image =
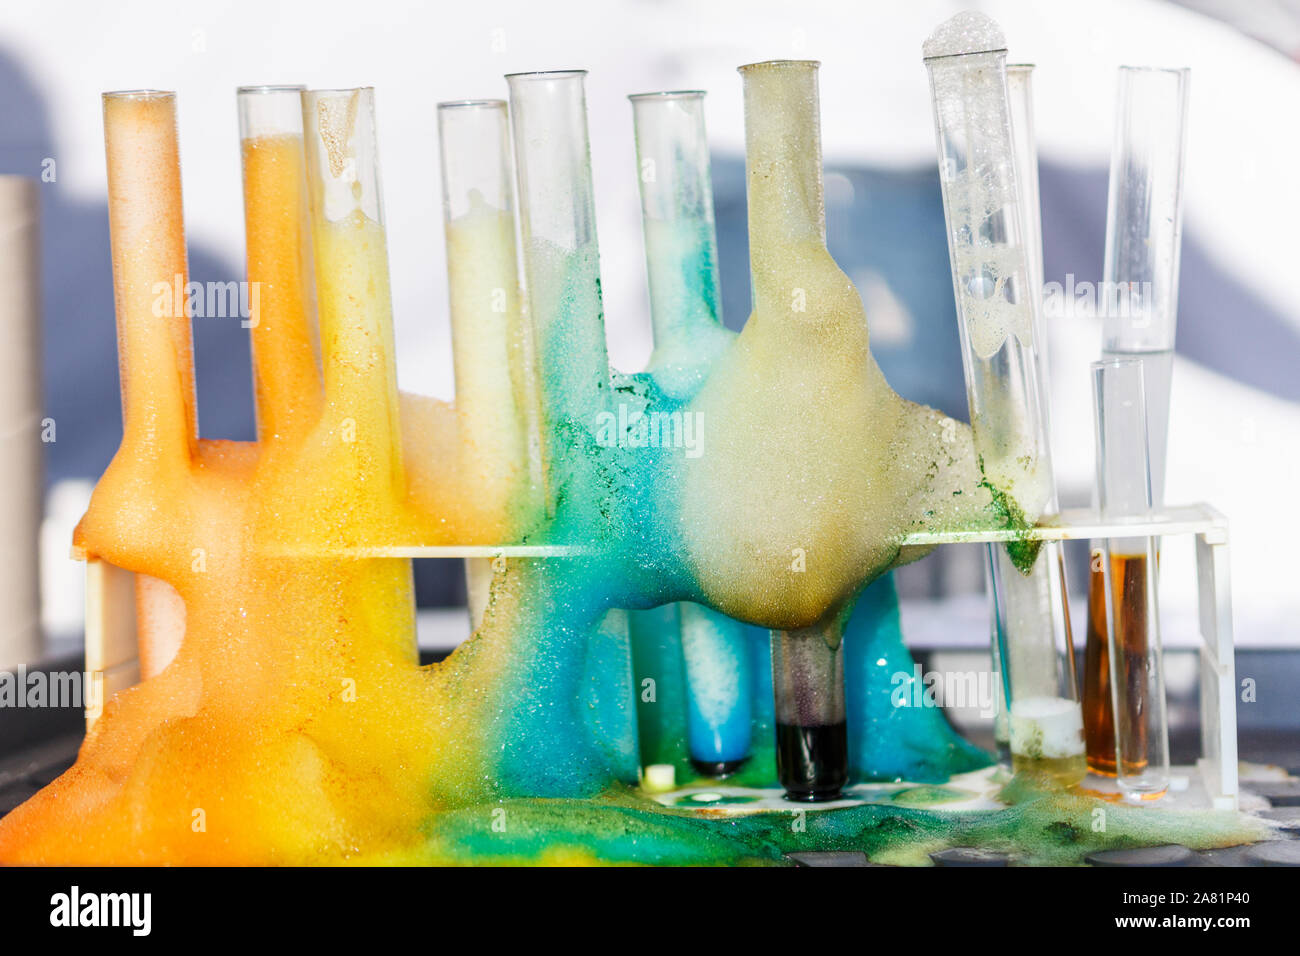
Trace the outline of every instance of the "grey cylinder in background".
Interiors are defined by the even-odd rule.
[[[41,644],[38,544],[43,507],[43,470],[40,305],[39,213],[38,182],[30,177],[0,175],[0,670],[11,670],[40,658]]]

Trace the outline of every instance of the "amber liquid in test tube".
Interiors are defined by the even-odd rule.
[[[1156,575],[1156,545],[1154,537],[1106,538],[1102,543],[1102,606],[1099,618],[1090,613],[1090,630],[1100,633],[1107,649],[1105,664],[1110,694],[1102,704],[1110,708],[1113,770],[1122,793],[1133,799],[1152,799],[1164,795],[1169,785],[1169,759]],[[1144,362],[1131,358],[1092,363],[1096,429],[1098,506],[1103,520],[1141,519],[1150,513],[1152,497],[1144,391]],[[1092,641],[1087,649],[1088,666],[1098,666]]]
[[[1108,776],[1116,775],[1116,744],[1111,695],[1110,664],[1107,637],[1107,602],[1104,578],[1108,563],[1115,605],[1116,646],[1126,659],[1125,667],[1137,674],[1147,654],[1148,607],[1147,586],[1147,556],[1144,550],[1138,553],[1112,552],[1108,557],[1105,549],[1098,548],[1093,551],[1090,580],[1084,690],[1085,734],[1091,771]],[[1141,721],[1130,721],[1129,725],[1133,750],[1144,755],[1130,764],[1134,770],[1146,766],[1145,750],[1146,724]]]

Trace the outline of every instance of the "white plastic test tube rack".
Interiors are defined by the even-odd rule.
[[[1025,532],[978,530],[916,533],[903,540],[906,547],[962,543],[1003,542],[1019,539],[1050,541],[1102,539],[1110,537],[1171,537],[1191,535],[1195,538],[1199,603],[1200,659],[1200,703],[1202,752],[1197,767],[1212,805],[1218,809],[1236,809],[1238,792],[1235,667],[1229,572],[1228,523],[1223,514],[1206,504],[1164,508],[1143,518],[1104,522],[1089,509],[1068,509]],[[106,696],[138,681],[132,573],[92,558],[87,565],[86,669],[103,675]],[[582,548],[549,546],[411,547],[376,549],[353,553],[350,557],[460,558],[565,557],[582,553]]]
[[[927,545],[1025,540],[1055,541],[1137,537],[1162,538],[1189,535],[1195,538],[1200,645],[1200,683],[1201,755],[1196,765],[1211,804],[1215,809],[1236,809],[1238,797],[1238,775],[1235,666],[1231,602],[1227,518],[1207,504],[1162,508],[1142,518],[1104,521],[1091,509],[1067,509],[1025,532],[999,531],[967,531],[920,533],[905,538],[905,545]]]

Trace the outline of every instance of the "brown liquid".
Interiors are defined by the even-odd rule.
[[[1111,555],[1111,571],[1117,622],[1117,645],[1122,649],[1126,665],[1122,670],[1129,685],[1122,701],[1121,728],[1127,753],[1141,758],[1125,761],[1125,774],[1141,772],[1146,767],[1147,725],[1144,703],[1147,697],[1147,628],[1146,555]],[[1090,579],[1083,688],[1083,711],[1088,769],[1096,773],[1111,776],[1116,774],[1116,743],[1111,695],[1104,578],[1100,565],[1104,552],[1095,551]]]

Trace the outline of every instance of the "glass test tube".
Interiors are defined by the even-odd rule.
[[[1127,796],[1148,799],[1164,795],[1169,785],[1169,755],[1157,589],[1156,538],[1106,538],[1101,575],[1105,610],[1100,626],[1106,631],[1111,710],[1114,730],[1115,770],[1119,786]],[[1150,513],[1152,497],[1144,391],[1144,364],[1140,359],[1103,360],[1092,364],[1094,397],[1098,504],[1103,521],[1140,517]]]
[[[648,365],[661,389],[672,399],[685,400],[697,390],[715,357],[728,347],[733,337],[721,324],[715,217],[702,91],[646,93],[629,97],[632,103],[655,349]]]
[[[943,23],[923,45],[935,116],[940,173],[971,420],[982,470],[1007,507],[1008,517],[1031,520],[1057,506],[1048,436],[1041,340],[1041,260],[1028,247],[1040,240],[1026,231],[1026,193],[1018,183],[1017,154],[1032,156],[1031,138],[1014,141],[1005,60],[1005,42],[994,21],[981,14],[964,12]],[[1065,786],[1079,782],[1084,774],[1084,751],[1061,549],[1021,542],[990,549],[995,629],[999,645],[993,658],[1003,677],[1007,731],[1014,769],[1044,774]]]
[[[1030,290],[1041,290],[1043,281],[1040,202],[1038,185],[1036,140],[1034,131],[1032,89],[1032,65],[1006,65],[1011,128],[1015,153],[1016,180],[1019,196]],[[985,585],[991,604],[991,669],[997,691],[994,696],[994,739],[999,764],[1005,768],[1012,766],[1008,701],[1004,691],[1009,685],[1001,654],[1002,633],[995,582],[1001,577],[998,567],[1000,547],[990,543],[986,548]],[[1040,308],[1035,314],[1040,323],[1035,336],[1041,350],[1039,368],[1047,369],[1046,332]],[[1040,381],[1040,394],[1047,395],[1046,381]],[[1054,549],[1048,556],[1049,561],[1056,557]],[[1046,548],[1057,549],[1059,545],[1049,544]]]
[[[182,294],[167,316],[156,316],[154,283],[163,282],[183,290],[188,278],[183,217],[175,93],[145,90],[104,93],[103,106],[109,197],[109,215],[121,374],[124,440],[137,456],[192,455],[197,446],[197,416],[194,383],[192,333]]]
[[[1014,165],[1021,219],[1022,244],[1025,251],[1029,289],[1040,301],[1040,306],[1034,310],[1035,331],[1040,376],[1040,394],[1045,405],[1049,398],[1047,376],[1050,366],[1048,355],[1048,337],[1041,297],[1044,281],[1041,210],[1033,94],[1033,74],[1035,67],[1031,64],[1007,64],[1006,71],[1010,123],[1015,154]]]
[[[776,730],[776,757],[778,776],[790,800],[817,801],[837,798],[848,781],[847,721],[845,704],[842,626],[836,623],[796,631],[772,631],[772,667]]]
[[[301,96],[307,192],[315,277],[324,400],[322,419],[313,429],[321,487],[347,488],[346,507],[336,509],[321,531],[345,546],[390,527],[398,521],[407,493],[399,416],[392,306],[373,88],[304,91]],[[410,559],[389,558],[362,562],[354,571],[355,581],[389,594],[384,604],[393,612],[377,622],[403,659],[416,662],[414,587]]]
[[[702,91],[643,93],[629,97],[632,102],[655,348],[649,367],[670,398],[687,399],[700,384],[713,356],[732,340],[719,321],[718,276],[714,211]],[[749,755],[752,735],[752,709],[750,660],[744,625],[707,607],[683,602],[678,615],[687,688],[687,728],[690,759],[696,770],[707,776],[725,776],[739,769]]]
[[[1153,507],[1163,506],[1165,468],[1181,242],[1182,190],[1189,70],[1121,67],[1119,77],[1116,125],[1111,161],[1103,284],[1103,356],[1110,359],[1138,358],[1143,364]],[[1112,721],[1103,573],[1105,551],[1095,542],[1089,584],[1089,608],[1083,684],[1085,725],[1089,770],[1108,776],[1116,774],[1115,731]]]
[[[609,366],[605,338],[598,249],[584,87],[585,70],[513,74],[508,76],[527,299],[536,359],[541,411],[541,442],[548,508],[552,511],[568,468],[553,453],[559,432],[566,427],[590,428],[596,416],[610,405]]]
[[[503,512],[522,487],[512,476],[520,475],[540,481],[532,469],[541,462],[533,443],[535,392],[532,385],[519,285],[507,103],[502,100],[474,100],[439,103],[438,112],[444,226],[446,241],[455,382],[455,405],[461,431],[462,471],[474,481],[481,497],[492,497]],[[488,600],[492,575],[491,558],[472,558],[465,561],[471,627],[477,629]]]
[[[1182,196],[1190,73],[1187,69],[1120,68],[1117,121],[1110,171],[1104,273],[1103,353],[1106,358],[1141,357],[1144,367],[1154,507],[1163,505],[1172,358],[1175,341],[1181,250]]]
[[[310,217],[314,255],[324,391],[333,426],[338,428],[359,488],[365,488],[375,504],[396,502],[406,493],[400,437],[391,296],[372,88],[335,90],[311,90],[301,93]]]
[[[302,86],[241,87],[237,92],[243,180],[247,281],[258,293],[251,297],[250,334],[258,434],[261,441],[298,435],[317,422],[323,400],[319,369],[319,338],[314,307],[312,258],[302,129]]]
[[[109,216],[123,419],[122,451],[139,463],[154,462],[168,475],[186,475],[198,442],[192,327],[184,291],[188,281],[175,96],[173,92],[144,90],[107,93],[102,97],[109,199]],[[135,578],[138,647],[142,680],[160,673],[174,657],[185,634],[185,604],[173,587],[161,579],[139,573]],[[158,283],[169,290],[170,308],[160,315],[156,309]]]
[[[817,74],[819,64],[814,61],[770,61],[740,67],[744,88],[746,144],[746,166],[751,270],[756,311],[778,312],[790,291],[772,278],[777,272],[772,263],[802,245],[825,242],[825,215]],[[778,776],[789,798],[797,800],[832,800],[848,781],[849,769],[844,692],[842,622],[833,619],[816,626],[797,630],[772,632],[772,672],[776,727]]]
[[[446,231],[457,410],[471,442],[500,467],[525,460],[527,455],[529,383],[519,286],[507,104],[501,100],[446,102],[438,105],[444,224]]]

